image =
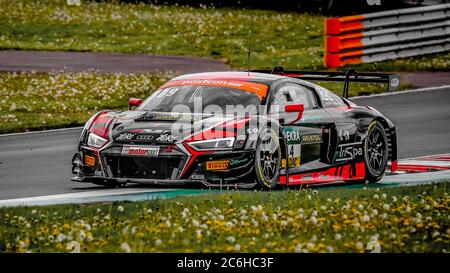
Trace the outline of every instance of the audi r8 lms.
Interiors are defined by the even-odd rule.
[[[347,99],[348,87],[351,82],[364,82],[387,83],[390,89],[395,89],[399,83],[397,75],[373,73],[359,73],[351,69],[347,73],[329,72],[285,71],[279,67],[272,70],[240,72],[215,72],[184,75],[174,78],[159,88],[144,100],[133,98],[129,99],[129,111],[102,111],[92,116],[84,127],[79,140],[78,151],[72,158],[73,181],[115,186],[131,183],[162,184],[173,185],[201,183],[209,187],[257,187],[270,190],[278,185],[286,186],[340,181],[375,182],[382,178],[390,161],[393,172],[396,168],[397,156],[396,132],[394,124],[374,108],[367,106],[359,106]],[[306,80],[329,80],[345,82],[344,95],[340,97],[325,88]]]

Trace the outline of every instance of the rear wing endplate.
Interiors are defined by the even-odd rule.
[[[260,73],[273,74],[295,78],[304,80],[313,81],[325,81],[344,82],[343,97],[348,98],[349,82],[373,83],[388,84],[388,92],[396,91],[400,85],[400,75],[396,74],[389,74],[370,72],[359,72],[352,68],[350,68],[345,72],[332,72],[324,71],[326,72],[312,71],[293,71],[285,70],[281,67],[275,67],[271,70],[251,70],[251,72]]]

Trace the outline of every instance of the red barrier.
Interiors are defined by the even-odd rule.
[[[349,16],[337,18],[326,18],[325,21],[325,34],[328,35],[338,35],[344,33],[355,31],[363,30],[364,28],[362,21],[365,17],[361,15],[356,15],[354,16]]]

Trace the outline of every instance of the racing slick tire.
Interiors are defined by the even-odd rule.
[[[256,147],[255,164],[256,180],[259,187],[265,190],[269,190],[274,188],[277,186],[278,182],[281,164],[281,148],[279,140],[277,134],[268,128],[264,128],[261,132],[258,138]]]
[[[364,141],[363,155],[365,164],[366,178],[364,182],[367,181],[370,183],[374,183],[380,180],[384,177],[387,166],[388,160],[388,142],[386,134],[384,129],[381,123],[377,121],[372,121],[368,128],[366,137]]]

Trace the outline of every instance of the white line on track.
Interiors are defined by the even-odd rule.
[[[64,131],[75,130],[81,129],[84,127],[69,127],[71,128],[66,128],[54,129],[38,131],[22,132],[18,133],[0,134],[0,137],[4,137],[22,135],[33,134],[48,133]]]
[[[408,90],[393,92],[388,92],[371,95],[361,96],[350,97],[349,99],[351,100],[356,99],[368,98],[377,97],[382,97],[389,96],[406,94],[422,92],[426,92],[440,90],[449,89],[450,87],[450,85],[442,85],[444,86],[430,87],[425,88]]]
[[[96,197],[96,198],[113,196],[146,193],[152,193],[179,190],[175,188],[157,189],[133,189],[119,188],[117,189],[105,189],[94,191],[90,191],[75,193],[70,193],[40,196],[23,198],[11,199],[0,200],[0,207],[5,206],[15,206],[32,204],[36,204],[42,202],[61,202],[76,199],[80,200],[85,198],[89,198]]]

